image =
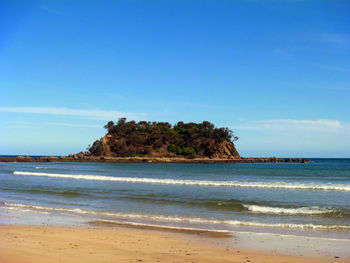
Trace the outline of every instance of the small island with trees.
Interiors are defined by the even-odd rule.
[[[120,118],[116,123],[109,121],[104,127],[107,131],[106,135],[87,147],[87,151],[60,157],[49,156],[41,157],[20,156],[14,157],[0,157],[0,162],[11,162],[15,161],[24,162],[49,162],[53,161],[74,162],[168,162],[191,163],[245,163],[268,162],[297,162],[304,163],[309,161],[301,158],[278,158],[274,157],[264,158],[245,158],[241,157],[235,147],[234,143],[239,138],[233,134],[233,131],[225,127],[218,128],[208,121],[204,121],[200,123],[189,122],[185,123],[181,121],[174,125],[167,122],[127,121],[127,118]]]
[[[238,137],[234,136],[232,131],[227,128],[217,128],[211,123],[207,121],[200,123],[189,123],[179,122],[173,126],[167,122],[126,121],[126,118],[120,118],[117,123],[110,121],[104,127],[109,132],[102,138],[94,142],[92,146],[88,148],[89,153],[94,156],[129,157],[182,157],[191,159],[196,158],[238,158],[240,157],[234,146],[233,141],[237,141]]]

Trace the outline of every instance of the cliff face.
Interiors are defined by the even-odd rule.
[[[240,158],[240,156],[234,145],[231,141],[225,141],[221,143],[213,148],[215,149],[211,157],[217,159],[225,159]]]
[[[101,147],[102,150],[100,154],[102,156],[113,156],[113,154],[111,150],[109,144],[110,146],[110,142],[109,141],[111,136],[107,135],[105,136],[100,139]]]

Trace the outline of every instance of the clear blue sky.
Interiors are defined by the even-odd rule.
[[[105,133],[102,127],[107,121],[125,117],[136,120],[165,121],[172,123],[182,120],[200,122],[207,119],[219,126],[229,126],[239,138],[236,145],[242,156],[319,157],[350,157],[350,1],[275,0],[197,1],[59,1],[0,1],[0,154],[67,154],[81,151]]]

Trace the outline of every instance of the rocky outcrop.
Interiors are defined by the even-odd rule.
[[[215,149],[212,155],[212,158],[215,159],[235,159],[240,158],[240,156],[234,145],[231,141],[225,141],[213,147]]]
[[[102,149],[102,153],[104,153],[100,155],[105,156],[113,156],[113,154],[110,147],[110,140],[113,140],[112,136],[108,134],[102,138],[101,139],[100,141],[102,146],[101,145]]]

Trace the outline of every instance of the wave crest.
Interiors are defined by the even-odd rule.
[[[190,223],[207,224],[223,224],[235,226],[250,226],[255,227],[278,228],[308,229],[324,229],[322,230],[339,229],[350,230],[350,225],[325,225],[303,224],[264,223],[258,222],[248,221],[230,220],[208,219],[196,217],[167,216],[165,215],[138,214],[115,212],[108,212],[88,210],[78,208],[74,209],[64,208],[47,207],[41,206],[3,202],[2,204],[11,208],[21,208],[25,210],[31,209],[48,211],[66,212],[71,213],[96,215],[130,219],[146,219],[155,221],[172,222]]]
[[[16,175],[25,175],[34,176],[51,177],[71,179],[89,180],[122,182],[139,183],[165,184],[170,185],[185,185],[202,186],[225,187],[234,187],[257,188],[287,189],[319,190],[344,191],[350,191],[350,185],[332,184],[293,183],[283,182],[250,182],[228,181],[220,181],[198,180],[189,180],[169,179],[149,178],[127,177],[115,177],[109,176],[89,175],[67,174],[46,173],[30,172],[18,171],[14,171],[13,174]]]
[[[296,214],[311,215],[324,214],[334,213],[338,212],[329,208],[311,207],[290,208],[274,207],[263,206],[253,205],[242,205],[247,209],[252,212],[258,213],[277,214],[291,214],[289,215]]]

